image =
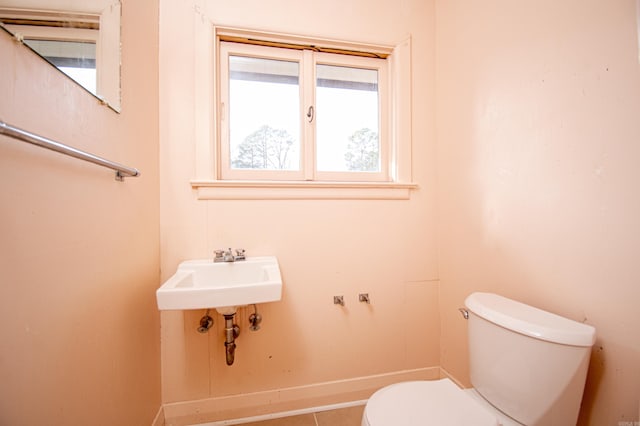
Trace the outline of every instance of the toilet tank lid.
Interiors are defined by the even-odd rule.
[[[588,347],[593,345],[595,341],[595,328],[589,325],[571,320],[566,318],[492,293],[473,293],[466,298],[465,304],[468,309],[478,316],[505,328],[538,339],[561,344]]]

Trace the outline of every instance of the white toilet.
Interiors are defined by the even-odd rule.
[[[570,320],[542,310],[491,293],[472,293],[465,301],[469,323],[468,331],[470,363],[470,378],[474,388],[465,390],[459,388],[449,379],[397,383],[378,390],[367,402],[362,419],[362,426],[481,426],[488,425],[565,426],[576,425],[592,346],[595,341],[595,329],[591,326]]]

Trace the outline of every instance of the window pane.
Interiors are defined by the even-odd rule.
[[[376,172],[380,171],[379,121],[378,80],[377,70],[325,65],[317,65],[316,72],[317,79],[316,98],[317,115],[316,130],[317,167],[319,171],[333,171]]]
[[[295,62],[234,56],[229,56],[229,108],[230,168],[237,169],[293,170],[300,170],[300,115],[299,64]]]
[[[25,39],[24,42],[49,62],[66,74],[95,95],[97,82],[96,65],[96,44],[91,42],[82,42],[62,40]]]

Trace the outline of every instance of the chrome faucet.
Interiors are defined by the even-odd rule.
[[[229,248],[227,252],[226,250],[224,253],[223,260],[225,262],[234,262],[235,260],[235,258],[232,253],[231,248]]]
[[[234,255],[231,248],[227,250],[214,250],[215,256],[213,260],[215,262],[233,262],[237,261],[246,260],[245,253],[245,249],[236,249],[236,255]]]

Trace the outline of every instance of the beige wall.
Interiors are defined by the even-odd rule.
[[[137,1],[124,3],[122,38],[122,114],[114,113],[0,31],[0,118],[8,123],[140,169],[143,176],[117,183],[109,170],[11,139],[0,135],[0,237],[0,383],[0,425],[150,425],[160,406],[160,366],[159,321],[154,292],[159,282],[158,143],[157,50],[157,5],[152,1]]]
[[[216,315],[216,324],[207,336],[195,332],[203,311],[162,312],[162,385],[164,402],[204,399],[335,381],[348,381],[377,374],[439,366],[438,287],[436,261],[433,66],[433,3],[421,1],[351,1],[346,8],[344,1],[251,1],[240,3],[162,0],[161,4],[160,57],[161,222],[162,279],[169,278],[184,259],[211,257],[214,249],[222,247],[244,247],[250,255],[277,255],[284,280],[283,301],[259,306],[264,319],[262,329],[256,333],[249,331],[246,318],[250,312],[241,312],[239,322],[243,329],[238,341],[235,365],[227,367],[224,358],[223,317]],[[201,201],[190,187],[190,179],[195,178],[196,91],[205,88],[195,79],[196,64],[204,60],[193,51],[201,43],[201,26],[209,23],[304,35],[393,45],[413,36],[413,158],[414,180],[421,186],[408,200],[392,201],[307,200]],[[357,302],[358,292],[369,292],[373,304],[369,306]],[[345,295],[345,309],[333,305],[332,295]]]
[[[640,386],[640,330],[637,313],[640,296],[638,257],[640,250],[640,142],[640,83],[635,2],[631,0],[513,2],[495,0],[479,2],[447,1],[437,2],[437,74],[440,261],[442,342],[442,366],[459,379],[467,381],[466,327],[456,308],[463,305],[464,298],[472,291],[494,291],[595,326],[599,335],[593,354],[580,424],[615,425],[620,421],[637,421]]]

